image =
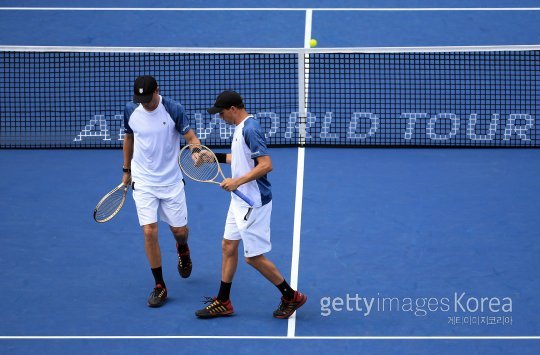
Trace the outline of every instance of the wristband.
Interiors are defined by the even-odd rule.
[[[227,154],[223,153],[215,153],[216,158],[219,163],[226,163],[226,158]]]
[[[131,169],[129,168],[123,167],[123,172],[126,173],[131,173]]]

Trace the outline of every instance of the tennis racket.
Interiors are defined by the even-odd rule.
[[[122,183],[108,193],[100,200],[95,208],[93,215],[95,221],[99,223],[103,223],[108,221],[112,219],[121,209],[124,204],[129,186]]]
[[[225,177],[215,154],[207,147],[203,145],[198,145],[190,144],[183,147],[179,155],[178,162],[181,169],[186,176],[193,180],[200,182],[214,183],[219,185],[221,182],[215,181],[220,174],[223,181]],[[251,207],[253,207],[254,203],[250,198],[246,196],[238,190],[234,190],[233,192]]]

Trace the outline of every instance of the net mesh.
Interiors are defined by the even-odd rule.
[[[123,141],[123,108],[131,100],[133,80],[139,75],[150,74],[156,77],[162,94],[178,101],[185,106],[192,126],[204,145],[212,147],[229,147],[233,129],[216,115],[211,116],[205,111],[221,91],[232,89],[242,94],[248,111],[256,116],[264,130],[269,146],[292,146],[300,144],[311,146],[443,146],[539,147],[536,120],[539,114],[540,88],[539,72],[540,54],[539,49],[451,51],[416,50],[403,52],[298,50],[244,52],[167,52],[122,51],[16,50],[4,49],[0,51],[0,79],[3,84],[4,104],[0,105],[0,148],[120,148]]]
[[[306,86],[308,105],[306,142],[313,144],[378,145],[423,146],[454,145],[458,146],[481,145],[517,146],[536,145],[537,131],[534,122],[538,114],[539,90],[539,53],[534,51],[504,52],[483,52],[431,53],[313,54],[309,60],[309,82]]]

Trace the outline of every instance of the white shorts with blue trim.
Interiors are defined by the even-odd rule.
[[[188,222],[186,199],[183,181],[179,181],[177,184],[168,186],[143,186],[135,183],[133,190],[133,197],[136,206],[139,223],[141,226],[158,222],[158,216],[163,221],[173,227],[179,227],[186,226]]]
[[[224,239],[231,240],[242,240],[244,251],[244,257],[252,257],[264,254],[271,250],[270,233],[270,227],[272,207],[272,201],[260,207],[254,207],[248,215],[248,208],[242,206],[238,206],[231,202],[226,221],[224,233]]]

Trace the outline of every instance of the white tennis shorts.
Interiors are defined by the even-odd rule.
[[[158,216],[163,221],[174,227],[181,227],[187,225],[188,220],[186,200],[183,181],[179,181],[177,184],[168,186],[142,186],[136,183],[133,190],[133,197],[136,206],[139,222],[141,226],[158,222]]]
[[[242,240],[245,257],[254,257],[271,251],[270,232],[270,227],[272,207],[272,201],[260,207],[253,208],[247,217],[248,209],[244,207],[237,206],[231,201],[226,221],[224,235],[224,239],[231,240]]]

